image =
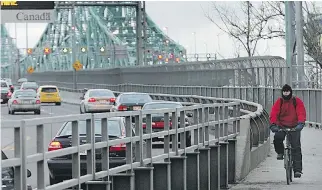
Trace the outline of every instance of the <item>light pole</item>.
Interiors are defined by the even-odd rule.
[[[196,32],[191,33],[194,35],[194,44],[195,50],[195,54],[197,54],[196,43]]]

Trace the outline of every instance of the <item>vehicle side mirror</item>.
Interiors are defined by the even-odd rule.
[[[193,114],[191,113],[187,113],[186,116],[189,117],[193,117]]]
[[[27,176],[28,178],[31,177],[32,173],[31,172],[28,168],[27,171]]]

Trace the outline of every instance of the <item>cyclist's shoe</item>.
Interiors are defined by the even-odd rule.
[[[285,155],[282,154],[278,154],[277,156],[277,160],[283,160],[283,156]]]
[[[302,173],[300,172],[294,172],[294,178],[300,178]]]

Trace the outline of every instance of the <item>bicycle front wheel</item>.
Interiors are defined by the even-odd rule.
[[[287,185],[290,185],[291,179],[291,168],[289,163],[290,163],[289,155],[289,151],[287,148],[285,151],[284,164],[284,166],[286,171],[286,175]]]

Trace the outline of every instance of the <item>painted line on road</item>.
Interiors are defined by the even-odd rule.
[[[3,150],[14,150],[14,142],[11,143],[1,148]],[[28,141],[32,138],[29,136],[27,136],[26,139]]]
[[[48,112],[43,109],[41,109],[41,111],[50,115],[51,115],[55,114],[49,111],[50,112]]]

